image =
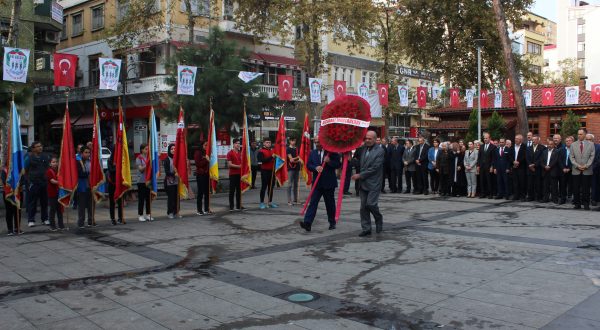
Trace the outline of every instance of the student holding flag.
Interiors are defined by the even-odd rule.
[[[140,153],[136,159],[136,166],[138,170],[138,178],[137,182],[138,192],[138,211],[139,221],[144,222],[147,220],[152,221],[153,220],[150,215],[150,191],[147,186],[146,179],[146,174],[149,160],[148,155],[148,145],[144,143],[140,145]],[[144,208],[144,204],[146,208],[146,215],[143,214]]]
[[[217,183],[219,179],[218,164],[218,158],[216,140],[216,133],[214,119],[214,110],[211,108],[210,112],[209,127],[208,133],[209,131],[208,145],[206,150],[207,152],[209,163],[208,168],[209,178],[210,178],[209,182],[211,186]],[[210,207],[210,200],[209,205]]]
[[[167,196],[167,215],[169,219],[173,219],[177,217],[180,217],[177,213],[178,192],[179,180],[176,174],[176,169],[174,165],[174,160],[175,144],[169,144],[168,148],[167,157],[163,161],[163,165],[165,172],[165,176],[164,183],[165,189]]]
[[[46,175],[48,180],[47,189],[48,194],[49,214],[49,218],[51,231],[56,231],[57,227],[56,226],[55,216],[58,221],[58,229],[64,229],[63,215],[63,211],[61,206],[58,201],[58,193],[59,189],[57,177],[58,173],[58,161],[57,157],[52,157],[50,163],[50,167],[47,171]]]
[[[80,229],[85,228],[85,213],[88,217],[87,222],[88,227],[95,225],[92,219],[92,203],[93,203],[90,183],[89,179],[91,167],[90,158],[90,149],[84,145],[80,151],[81,159],[77,164],[78,166],[78,182],[77,189],[78,211],[78,226]]]
[[[184,112],[182,106],[180,109],[177,130],[176,141],[173,158],[173,164],[178,181],[176,207],[175,213],[180,219],[181,217],[179,210],[180,208],[180,199],[188,197],[189,186],[188,173],[189,167],[187,155],[187,150],[186,131],[184,117]]]
[[[114,184],[115,184],[115,189],[113,197],[116,202],[121,199],[126,192],[132,188],[132,182],[130,168],[130,163],[128,147],[128,143],[125,126],[123,111],[119,99],[119,121],[117,133],[117,138],[115,148],[116,149],[115,153],[114,162],[116,168]],[[125,223],[124,216],[121,220]]]
[[[8,196],[10,189],[7,184],[8,170],[6,164],[2,169],[0,176],[3,187],[3,191],[2,191],[5,209],[5,216],[7,227],[7,232],[9,237],[18,233],[18,228],[15,227],[18,222],[18,216],[17,212],[21,211],[16,207]]]
[[[8,157],[6,167],[2,172],[2,179],[4,190],[4,196],[6,208],[7,216],[6,215],[7,226],[9,230],[9,235],[23,233],[20,229],[20,208],[22,197],[21,191],[22,187],[21,179],[24,168],[24,159],[22,142],[20,132],[20,118],[13,100],[8,127],[8,135],[9,140],[7,153]]]
[[[88,145],[91,151],[90,164],[90,172],[89,179],[91,190],[93,197],[92,212],[93,216],[92,221],[95,225],[95,209],[96,203],[105,197],[106,188],[105,186],[106,178],[103,169],[101,152],[102,148],[101,142],[100,121],[96,104],[94,101],[94,119],[92,141]]]
[[[275,163],[273,155],[273,151],[271,148],[271,141],[268,137],[263,140],[263,147],[259,151],[257,157],[259,162],[261,162],[261,179],[260,202],[260,209],[265,209],[267,206],[264,202],[265,198],[265,194],[268,188],[268,207],[274,208],[278,208],[278,204],[272,203],[273,193],[273,189],[275,184],[274,175],[274,167]]]
[[[159,156],[158,133],[156,125],[156,119],[153,106],[152,106],[149,120],[150,132],[148,147],[148,158],[145,176],[145,182],[149,193],[148,206],[147,210],[149,219],[152,220],[151,203],[154,198],[156,198],[158,191],[158,185],[157,181],[159,174]]]
[[[208,142],[203,142],[201,148],[195,152],[194,157],[196,168],[197,196],[197,215],[201,215],[210,214],[209,207],[209,157],[207,154],[208,146]]]
[[[240,150],[241,145],[239,139],[233,139],[233,148],[228,152],[227,157],[227,162],[229,170],[229,204],[230,212],[235,211],[240,211],[241,209],[241,164],[242,160]],[[234,195],[236,201],[234,209]]]

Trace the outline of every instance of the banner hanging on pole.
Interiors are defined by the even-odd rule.
[[[178,70],[177,77],[177,95],[195,95],[195,89],[194,89],[197,70],[197,67],[191,66],[178,65],[177,70]]]
[[[99,58],[99,68],[100,74],[99,89],[113,90],[117,91],[120,76],[122,60],[118,59],[106,58]]]

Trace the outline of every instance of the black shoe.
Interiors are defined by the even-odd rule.
[[[581,205],[576,205],[572,208],[575,209],[581,209]]]
[[[336,228],[336,224],[330,224],[328,229],[331,230],[335,230]]]
[[[424,194],[425,195],[429,195],[429,192],[428,191],[424,191],[423,195]]]
[[[593,206],[597,206],[597,201],[591,201],[591,205]]]
[[[486,198],[488,196],[484,195],[480,195],[479,198],[482,199]]]
[[[360,237],[364,237],[369,236],[371,235],[371,231],[365,231],[361,232],[358,236]]]
[[[488,199],[493,199],[494,197],[495,196],[492,195],[488,196]]]
[[[552,199],[552,202],[555,204],[559,204],[559,203],[558,199]]]
[[[352,193],[348,192],[344,192],[344,195],[350,195],[351,197]]]
[[[529,197],[528,199],[527,197],[527,201],[532,202],[530,201],[534,201],[534,198]]]
[[[300,223],[300,227],[304,229],[308,232],[312,231],[311,230],[311,224],[307,224],[302,221]]]
[[[503,199],[503,197],[499,195],[495,197],[496,200],[501,199]]]
[[[112,221],[111,219],[111,223],[113,226],[117,225],[117,223],[114,219]]]
[[[590,206],[588,205],[584,205],[584,209],[586,210],[590,210]]]
[[[561,199],[559,203],[559,205],[561,205],[566,204],[566,200],[565,199]]]
[[[387,192],[385,190],[381,190],[381,193],[386,194]]]
[[[402,193],[406,194],[410,194],[410,190],[407,190]]]
[[[382,226],[377,226],[376,228],[376,232],[377,234],[381,233],[383,229],[382,230]]]
[[[547,203],[550,201],[548,199],[544,199],[540,202],[543,203]]]

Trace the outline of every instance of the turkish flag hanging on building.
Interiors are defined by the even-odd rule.
[[[488,91],[482,89],[479,101],[481,105],[481,108],[487,108],[488,106]]]
[[[555,88],[543,88],[542,93],[542,106],[550,106],[555,105],[554,94],[555,96],[554,89]]]
[[[450,95],[450,103],[451,107],[458,107],[459,105],[459,90],[456,88],[452,88],[454,89],[449,89]]]
[[[600,84],[595,84],[591,85],[591,98],[593,103],[600,103]]]
[[[335,98],[336,98],[347,95],[346,94],[346,81],[342,81],[336,80],[334,82],[334,92]]]
[[[511,89],[510,91],[509,89],[509,107],[515,107],[515,103],[514,94]]]
[[[421,108],[425,108],[427,103],[427,91],[426,87],[417,87],[417,95],[418,107]]]
[[[284,101],[290,101],[292,100],[293,78],[291,75],[279,75],[278,78],[278,86],[279,100]]]
[[[377,84],[377,88],[378,92],[380,105],[384,106],[388,106],[388,97],[389,85],[387,84]]]
[[[75,78],[77,65],[78,55],[69,54],[55,53],[54,56],[54,85],[56,86],[75,87]]]

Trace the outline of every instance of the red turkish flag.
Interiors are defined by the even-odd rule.
[[[380,105],[384,106],[388,106],[388,97],[389,85],[387,84],[377,84],[377,88],[378,92]]]
[[[459,90],[456,88],[452,88],[454,89],[449,89],[450,95],[450,103],[451,107],[458,107],[459,105]]]
[[[487,108],[488,106],[488,95],[489,91],[485,90],[481,90],[480,100],[481,108]]]
[[[425,108],[427,103],[427,88],[425,87],[417,87],[417,95],[418,107],[421,108]]]
[[[292,100],[293,78],[291,75],[279,75],[278,78],[278,86],[279,100],[284,101],[290,101]]]
[[[515,103],[514,94],[511,89],[510,91],[509,89],[509,107],[515,107]]]
[[[542,106],[551,106],[555,104],[554,95],[554,88],[543,88],[542,93]]]
[[[592,102],[595,103],[600,103],[600,84],[593,84],[591,87],[591,94]]]
[[[510,89],[509,90],[511,89],[511,85],[510,78],[507,78],[505,83],[506,89]]]
[[[54,85],[56,86],[75,87],[75,77],[77,65],[78,55],[68,54],[54,53]]]
[[[334,92],[335,98],[336,98],[347,95],[346,94],[346,81],[342,81],[336,80],[334,82]]]

